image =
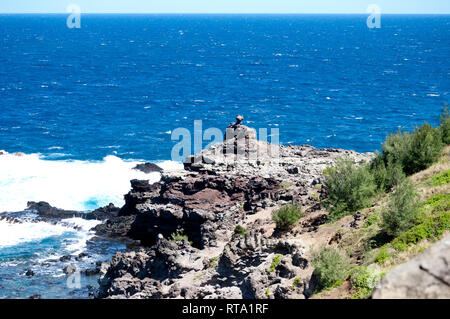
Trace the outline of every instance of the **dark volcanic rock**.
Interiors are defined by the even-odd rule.
[[[62,262],[70,261],[72,257],[73,256],[67,255],[65,256],[63,256],[58,259]]]
[[[94,269],[86,269],[84,272],[85,275],[88,276],[95,276],[99,274],[100,272],[100,268],[96,268]]]
[[[145,173],[160,172],[164,171],[163,170],[162,168],[155,164],[151,163],[143,163],[145,164],[140,164],[136,165],[133,169],[141,171]]]
[[[69,265],[63,268],[63,272],[66,274],[72,274],[78,271],[78,269],[76,265],[72,264]]]
[[[125,236],[141,242],[146,248],[136,251],[116,254],[109,265],[102,266],[100,284],[100,298],[267,298],[267,290],[270,297],[287,298],[304,298],[309,296],[315,288],[310,264],[300,243],[270,238],[251,232],[243,237],[234,234],[234,229],[249,215],[295,201],[303,205],[318,204],[311,200],[311,192],[317,192],[317,185],[323,181],[323,170],[333,164],[338,156],[347,155],[358,163],[369,160],[374,155],[334,149],[319,150],[310,146],[280,146],[257,140],[255,130],[242,125],[242,116],[228,127],[224,142],[212,146],[198,154],[186,158],[183,170],[162,172],[161,182],[151,184],[146,180],[131,180],[131,191],[125,195],[125,204],[120,210],[119,215],[96,227],[97,234]],[[187,238],[176,242],[166,240],[182,229]],[[309,221],[311,229],[325,222],[326,215]],[[268,271],[276,256],[279,260],[274,270]],[[295,277],[302,278],[296,282],[297,289],[285,289],[292,286]]]
[[[33,201],[27,203],[27,210],[35,211],[38,215],[40,220],[49,221],[54,221],[76,217],[90,220],[94,219],[101,220],[105,220],[109,218],[117,216],[119,214],[120,208],[116,207],[112,204],[98,209],[94,211],[87,213],[69,210],[65,210],[57,208],[52,206],[46,202],[31,202]]]
[[[27,203],[27,210],[36,211],[40,218],[45,219],[62,219],[76,217],[81,217],[82,213],[76,211],[72,211],[60,209],[53,207],[47,202],[32,202],[32,201]]]
[[[25,273],[26,276],[31,277],[35,275],[35,273],[30,269],[28,269]]]
[[[76,261],[80,261],[84,258],[88,257],[90,256],[86,253],[81,253],[76,257],[75,258]]]
[[[116,216],[119,214],[120,208],[117,207],[113,205],[115,204],[110,203],[109,205],[101,208],[96,209],[96,210],[86,214],[83,218],[88,219],[105,220]]]
[[[97,235],[102,236],[110,237],[114,238],[115,237],[122,237],[127,236],[131,228],[131,226],[134,222],[137,216],[117,216],[110,218],[104,223],[97,225],[94,229]]]
[[[305,298],[314,287],[309,287],[309,281],[305,280],[298,283],[295,290],[283,288],[292,286],[293,277],[310,278],[312,271],[311,267],[295,262],[304,256],[304,249],[298,241],[292,240],[276,240],[268,239],[254,233],[250,233],[243,237],[235,235],[229,244],[225,246],[220,255],[216,256],[214,251],[199,250],[191,247],[185,242],[176,243],[160,238],[153,248],[116,254],[109,265],[105,264],[101,271],[99,298],[251,298],[265,298],[268,290],[272,292],[278,291],[277,298]],[[271,267],[275,258],[279,258],[279,263],[272,272]]]

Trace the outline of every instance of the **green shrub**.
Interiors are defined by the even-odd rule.
[[[450,194],[446,193],[447,194],[436,194],[431,197],[431,198],[424,202],[423,206],[429,205],[432,209],[432,212],[450,211]]]
[[[413,184],[408,180],[407,180],[397,187],[391,196],[391,198],[385,209],[383,209],[381,216],[382,218],[381,227],[389,236],[397,236],[414,226],[414,221],[418,214],[418,210],[419,206],[416,193]]]
[[[372,162],[370,168],[376,184],[378,189],[383,192],[390,191],[396,186],[403,182],[406,177],[402,166],[399,162],[393,162],[392,158],[388,158],[386,164],[383,158],[383,155],[378,153],[376,158]]]
[[[384,264],[387,260],[391,258],[391,256],[388,252],[388,247],[386,246],[382,246],[384,247],[381,247],[376,257],[375,258],[375,263],[380,264]]]
[[[269,273],[270,273],[274,272],[279,263],[281,259],[281,255],[277,254],[279,255],[276,255],[273,259],[272,263],[269,269]]]
[[[175,242],[188,241],[188,236],[184,234],[184,230],[182,229],[178,229],[176,232],[172,233],[171,238],[171,240]]]
[[[430,124],[424,123],[411,134],[407,132],[400,131],[396,134],[387,137],[385,142],[382,146],[382,153],[375,164],[381,167],[381,158],[386,166],[391,166],[394,171],[401,167],[404,173],[408,175],[416,173],[429,167],[438,159],[442,152],[444,145],[442,141],[440,129],[432,128]]]
[[[395,248],[399,250],[407,250],[408,246],[414,245],[425,239],[439,239],[444,232],[450,230],[450,211],[444,211],[435,216],[430,216],[427,218],[420,224],[414,227],[393,240],[392,245]]]
[[[325,170],[325,185],[328,191],[328,196],[324,204],[329,207],[331,212],[330,219],[335,220],[341,217],[354,212],[359,209],[364,208],[370,205],[373,195],[375,194],[376,186],[368,165],[363,165],[359,166],[355,165],[353,161],[347,157],[341,157],[336,160],[335,166]]]
[[[384,274],[380,272],[376,268],[360,266],[355,269],[352,275],[351,280],[352,288],[357,291],[351,297],[351,299],[363,299],[368,297],[371,293],[377,282],[381,280]]]
[[[446,106],[440,118],[440,129],[443,143],[449,145],[450,143],[450,113],[448,107]]]
[[[350,265],[348,258],[345,254],[337,249],[326,247],[321,249],[317,252],[313,252],[312,260],[312,264],[314,268],[314,273],[318,280],[319,289],[323,289],[331,287],[337,283],[341,281],[346,279],[347,275]]]
[[[351,279],[352,288],[358,290],[353,296],[352,294],[352,299],[361,299],[365,298],[370,295],[373,289],[373,275],[367,267],[358,267],[357,271],[354,274]]]
[[[215,268],[218,264],[219,256],[216,256],[210,259],[209,267],[208,268],[210,269]]]
[[[377,213],[371,214],[373,215],[368,216],[364,223],[362,227],[365,228],[367,228],[377,223],[379,219],[379,214]]]
[[[450,183],[450,170],[446,170],[448,171],[445,171],[432,177],[430,181],[432,186],[441,186]]]
[[[298,277],[296,277],[295,279],[294,277],[293,288],[301,287],[302,283],[302,279]]]
[[[391,134],[390,136],[386,137],[386,141],[382,145],[382,154],[380,155],[384,163],[386,164],[388,163],[399,164],[403,170],[405,163],[408,162],[411,149],[411,134],[408,132],[404,132],[400,130],[395,134]]]
[[[273,212],[272,218],[276,223],[276,227],[281,230],[288,230],[292,228],[296,224],[300,218],[304,216],[299,206],[294,204],[286,204],[288,205],[283,205],[280,209]]]
[[[239,225],[237,227],[236,225],[234,232],[237,234],[241,234],[239,235],[245,236],[247,234],[248,230],[246,230],[243,226]]]
[[[431,166],[441,155],[444,145],[442,142],[441,133],[439,129],[432,128],[430,124],[425,123],[411,135],[411,149],[409,153],[408,159],[404,165],[404,170],[406,174],[414,174]]]

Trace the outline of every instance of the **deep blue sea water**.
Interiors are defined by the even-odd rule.
[[[449,96],[450,38],[450,15],[422,16],[383,15],[381,29],[369,29],[366,25],[366,15],[131,15],[81,15],[81,29],[69,29],[66,25],[66,15],[0,15],[0,148],[10,152],[41,153],[52,159],[100,160],[107,155],[113,154],[126,159],[169,160],[172,146],[170,131],[178,127],[193,128],[193,120],[203,120],[203,127],[224,128],[241,112],[252,127],[279,127],[281,143],[308,144],[319,147],[337,147],[366,151],[376,150],[386,135],[400,127],[410,129],[426,120],[436,125],[438,116]]]
[[[132,177],[159,180],[159,173],[146,177],[131,168],[139,161],[155,161],[168,170],[174,166],[170,157],[172,147],[171,132],[181,126],[193,130],[194,120],[203,120],[203,128],[216,127],[223,130],[238,114],[244,114],[247,125],[257,128],[279,128],[281,143],[308,144],[318,147],[337,147],[367,152],[378,149],[385,136],[399,128],[410,129],[424,121],[435,124],[450,92],[450,16],[382,16],[382,29],[368,29],[364,15],[82,15],[81,29],[68,29],[65,15],[0,15],[0,150],[28,154],[20,157],[9,154],[0,156],[0,211],[22,211],[29,200],[44,200],[63,209],[91,210],[112,202],[120,207]],[[46,298],[87,298],[90,285],[95,287],[97,278],[82,276],[80,290],[68,287],[62,268],[71,262],[59,262],[59,256],[88,252],[90,257],[77,264],[82,270],[91,267],[98,261],[106,260],[116,251],[125,248],[118,242],[86,241],[93,236],[91,225],[80,219],[53,225],[31,219],[15,225],[0,219],[0,298],[25,298],[36,293]],[[29,268],[36,273],[32,278],[23,275]],[[18,215],[28,218],[28,211]],[[81,223],[82,229],[72,227]]]

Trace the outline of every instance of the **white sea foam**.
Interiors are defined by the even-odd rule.
[[[53,206],[64,209],[81,211],[90,210],[112,203],[118,206],[123,205],[123,195],[130,191],[130,179],[147,179],[152,183],[160,180],[160,173],[147,174],[133,169],[135,165],[143,162],[131,161],[126,161],[114,156],[106,156],[103,161],[94,162],[84,161],[53,161],[45,160],[37,154],[18,156],[10,154],[0,155],[0,212],[11,211],[20,211],[25,209],[28,201],[47,201]],[[182,164],[170,161],[166,161],[159,164],[163,169],[169,170],[181,168]]]
[[[28,221],[21,223],[10,223],[5,220],[0,220],[0,248],[22,245],[25,243],[36,242],[52,237],[61,237],[59,240],[63,242],[63,246],[64,254],[71,254],[75,255],[84,251],[88,240],[96,234],[91,229],[102,222],[94,220],[86,220],[79,218],[70,218],[62,221],[56,224],[52,224],[45,222],[36,222]],[[40,259],[42,261],[46,260],[49,256],[45,256]],[[53,256],[54,259],[59,256]]]
[[[54,225],[44,222],[29,222],[14,224],[8,222],[3,219],[0,223],[0,248],[22,244],[27,242],[31,242],[55,236],[60,236],[66,232],[74,231],[74,228],[70,229],[62,225]]]
[[[61,222],[61,224],[69,229],[75,227],[77,228],[76,239],[69,244],[65,248],[66,252],[74,255],[79,254],[85,250],[87,242],[90,239],[95,235],[95,232],[90,230],[97,225],[101,223],[101,221],[93,220],[87,220],[80,218],[69,218],[71,219],[66,219]]]

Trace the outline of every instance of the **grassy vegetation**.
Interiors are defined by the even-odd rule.
[[[345,253],[335,248],[328,247],[324,247],[318,251],[313,253],[312,264],[315,268],[314,273],[318,280],[319,284],[319,290],[330,288],[346,279],[350,265],[348,258]]]
[[[377,223],[379,219],[379,214],[377,213],[373,213],[375,214],[370,215],[365,221],[362,227],[364,228],[368,228],[373,225]]]
[[[378,264],[383,264],[387,262],[392,256],[389,254],[388,250],[388,246],[384,246],[380,248],[378,253],[374,261]]]
[[[296,277],[295,279],[294,277],[293,287],[294,289],[301,286],[302,282],[301,278]]]
[[[247,234],[248,230],[243,227],[244,226],[239,225],[237,227],[236,225],[234,232],[237,234],[241,234],[239,235],[245,236]]]
[[[434,195],[423,203],[423,207],[428,206],[433,210],[431,211],[440,211],[449,210],[450,202],[450,195],[447,193],[439,193]]]
[[[439,239],[444,232],[450,229],[450,211],[442,212],[435,216],[429,216],[423,219],[423,220],[420,224],[415,226],[409,230],[403,233],[393,240],[392,245],[395,248],[401,251],[407,250],[409,246],[414,245],[425,239]]]
[[[357,165],[348,157],[338,158],[335,165],[324,171],[325,185],[328,191],[328,197],[324,200],[324,204],[330,210],[329,221],[335,221],[344,216],[369,206],[376,192],[388,192],[403,184],[407,176],[414,174],[429,167],[438,160],[444,148],[444,139],[447,143],[447,138],[442,138],[448,133],[450,122],[447,108],[441,117],[441,127],[434,128],[426,122],[411,133],[400,131],[387,137],[382,146],[382,153],[378,152],[376,156],[371,163],[364,165]],[[444,172],[441,176],[437,176],[433,183],[439,185],[448,184],[450,173]]]
[[[445,185],[450,183],[450,170],[448,170],[434,176],[430,179],[430,182],[431,186],[440,186]]]
[[[281,255],[277,254],[279,255],[276,255],[273,259],[271,266],[269,268],[269,273],[270,273],[274,272],[279,263],[281,259]]]
[[[212,258],[211,257],[210,262],[209,269],[215,268],[218,264],[218,262],[219,256],[216,256]]]
[[[314,272],[319,281],[321,296],[350,276],[351,288],[334,288],[334,296],[347,293],[350,298],[366,298],[372,292],[373,266],[382,274],[397,264],[401,263],[424,250],[450,230],[450,191],[449,148],[444,146],[450,144],[450,117],[447,107],[441,118],[441,127],[434,128],[426,123],[419,127],[413,132],[398,132],[387,137],[382,149],[368,165],[357,165],[347,158],[338,159],[336,165],[324,171],[325,181],[323,186],[327,189],[328,197],[323,201],[328,209],[330,222],[327,227],[336,227],[342,223],[342,217],[360,210],[366,218],[361,227],[345,229],[338,244],[339,248],[331,246],[313,254],[312,263],[315,268]]]
[[[294,204],[289,204],[281,207],[280,209],[273,212],[272,217],[273,221],[275,221],[277,229],[282,230],[288,230],[292,228],[304,214],[299,206]]]
[[[353,274],[351,278],[352,289],[357,291],[351,296],[351,299],[362,299],[368,297],[371,293],[373,288],[376,281],[380,279],[380,275],[374,273],[369,267],[360,266],[355,269]]]

